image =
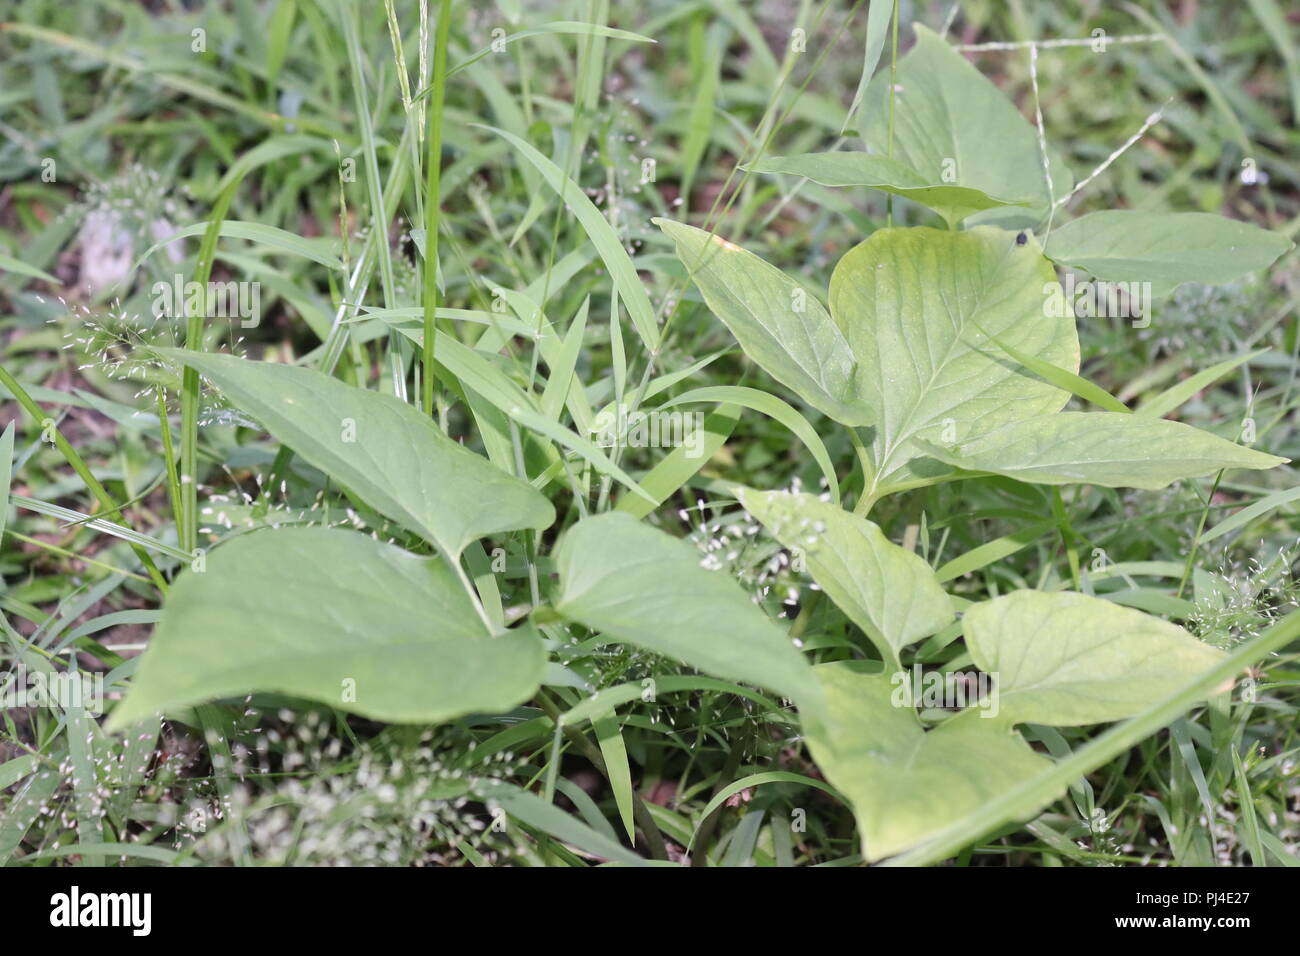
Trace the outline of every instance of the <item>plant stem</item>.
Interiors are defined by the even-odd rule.
[[[440,181],[442,142],[442,119],[445,96],[447,53],[450,23],[450,0],[441,0],[436,31],[431,81],[432,85],[429,126],[426,134],[425,243],[424,280],[423,284],[424,330],[422,349],[422,407],[426,414],[434,415],[435,348],[436,314],[438,299],[437,277],[440,206]]]

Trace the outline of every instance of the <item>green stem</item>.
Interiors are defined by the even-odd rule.
[[[160,386],[156,389],[160,434],[162,440],[170,503],[174,522],[179,532],[183,518],[183,502],[169,420],[167,414],[165,390]]]
[[[1181,598],[1191,575],[1195,559],[1205,527],[1212,502],[1225,472],[1221,469],[1216,475],[1204,508],[1202,510],[1194,537],[1190,547],[1176,597]]]
[[[179,479],[183,520],[176,530],[181,549],[192,554],[197,545],[197,475],[198,413],[200,401],[200,378],[197,369],[186,366],[182,374],[181,413],[181,463]],[[213,206],[211,217],[200,244],[194,278],[199,290],[201,305],[196,314],[188,317],[185,345],[186,350],[203,351],[203,318],[207,311],[206,290],[213,266],[220,231],[235,192],[244,177],[242,172],[232,178]]]
[[[444,106],[450,21],[450,0],[441,0],[436,30],[429,123],[427,134],[425,216],[425,255],[423,293],[424,317],[424,331],[422,347],[422,407],[426,414],[434,415],[435,347],[436,312],[438,300],[437,278],[440,207],[440,181],[442,142],[442,118]]]

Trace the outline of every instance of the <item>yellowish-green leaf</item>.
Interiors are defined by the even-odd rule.
[[[785,546],[806,564],[809,573],[821,588],[875,644],[886,659],[897,664],[899,650],[942,629],[954,620],[952,605],[928,564],[919,556],[889,541],[876,524],[808,494],[746,490],[741,491],[741,503]]]
[[[665,219],[652,220],[675,242],[677,254],[701,292],[712,313],[725,324],[752,360],[814,407],[843,424],[862,425],[870,422],[872,412],[862,403],[855,378],[857,364],[844,337],[820,302],[786,275],[757,256],[703,230]]]
[[[1073,373],[1079,368],[1079,345],[1072,317],[1051,314],[1044,306],[1046,293],[1058,287],[1054,272],[1031,236],[1020,244],[1015,234],[986,226],[955,232],[921,228],[879,230],[844,256],[834,270],[830,287],[831,314],[857,358],[863,399],[876,412],[871,447],[875,470],[867,490],[870,497],[927,484],[950,470],[927,456],[917,441],[956,442],[1011,422],[1059,410],[1070,394],[1031,374],[1007,357],[993,338],[1041,361]]]
[[[978,668],[993,676],[1000,716],[1011,721],[1068,726],[1120,720],[1138,713],[1221,662],[1225,654],[1201,642],[1180,627],[1131,608],[1079,593],[1023,590],[969,607],[963,617],[967,646]]]
[[[1113,412],[1064,412],[1013,423],[951,446],[928,442],[926,447],[935,458],[967,471],[992,473],[1031,483],[1058,485],[1075,483],[1156,490],[1184,478],[1204,477],[1223,469],[1270,469],[1287,460],[1239,445],[1182,423]]]
[[[813,668],[825,694],[827,716],[824,723],[811,723],[807,732],[811,752],[829,782],[848,798],[854,809],[866,859],[873,862],[911,848],[1051,766],[1050,761],[1038,755],[1002,721],[986,719],[974,711],[961,714],[927,733],[892,676],[859,673],[851,665],[829,664]]]

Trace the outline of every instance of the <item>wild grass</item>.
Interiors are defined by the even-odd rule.
[[[821,659],[861,655],[861,639],[735,501],[735,487],[860,490],[863,478],[849,437],[774,385],[709,314],[651,216],[688,220],[743,244],[819,293],[841,253],[878,227],[929,221],[915,204],[741,171],[761,155],[817,151],[854,139],[847,113],[861,77],[873,3],[695,4],[570,0],[561,3],[291,0],[151,8],[122,0],[88,6],[21,0],[0,26],[0,372],[8,430],[1,441],[3,668],[94,669],[122,696],[171,582],[195,553],[234,536],[291,524],[346,526],[408,544],[407,536],[223,404],[194,371],[159,362],[153,347],[176,345],[307,366],[410,401],[449,435],[547,491],[564,525],[616,506],[686,539]],[[616,847],[693,865],[853,865],[861,862],[852,813],[821,784],[789,709],[769,694],[716,681],[648,651],[569,636],[552,641],[547,687],[519,709],[431,726],[388,726],[271,693],[178,713],[157,732],[108,735],[94,714],[54,707],[3,710],[0,747],[0,863],[590,865],[566,820]],[[1292,636],[1275,627],[1296,606],[1297,485],[1291,466],[1142,493],[1080,486],[1060,494],[1000,479],[888,498],[871,515],[894,542],[907,542],[962,599],[1067,585],[1176,620],[1231,654],[1263,635],[1269,655],[1249,662],[1254,694],[1161,711],[1106,731],[1030,728],[1070,793],[1021,826],[1012,797],[985,820],[904,861],[968,865],[1292,865],[1300,861],[1299,672]],[[1300,82],[1291,23],[1272,1],[1178,5],[902,3],[902,18],[943,27],[1064,153],[1078,180],[1102,170],[1061,208],[1204,209],[1259,223],[1294,238],[1300,230]],[[1295,257],[1266,274],[1221,288],[1184,287],[1142,331],[1105,318],[1080,322],[1084,378],[1135,405],[1220,362],[1232,367],[1186,396],[1179,418],[1225,435],[1249,420],[1271,452],[1300,459]],[[556,529],[508,535],[468,549],[465,566],[487,613],[511,621],[540,604]],[[711,456],[701,469],[658,449],[616,448],[606,457],[573,443],[605,406],[669,407],[706,411]],[[174,274],[262,284],[258,326],[154,320],[149,288]],[[109,252],[80,231],[93,215],[109,215],[126,265],[93,286],[85,278]],[[492,355],[474,389],[452,367],[458,345]],[[560,720],[597,692],[617,690],[619,707],[593,720]],[[1098,28],[1116,40],[1106,54],[1030,41],[1087,37]],[[922,645],[927,663],[959,668],[952,634]],[[538,399],[529,420],[502,411],[519,392]],[[891,70],[897,31],[873,55]],[[508,802],[523,826],[494,826]],[[636,690],[653,675],[659,695],[649,703]]]

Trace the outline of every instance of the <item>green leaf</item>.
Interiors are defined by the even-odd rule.
[[[628,253],[618,235],[600,211],[583,192],[562,170],[530,144],[509,132],[489,126],[481,126],[507,140],[521,156],[535,168],[562,199],[595,247],[602,260],[621,299],[625,304],[634,326],[648,349],[654,351],[659,344],[660,332],[652,304]]]
[[[1154,213],[1127,211],[1101,211],[1085,215],[1052,231],[1045,254],[1056,262],[1078,268],[1104,280],[1151,282],[1153,298],[1166,295],[1184,282],[1220,284],[1266,268],[1295,245],[1283,235],[1213,214],[1200,212]]]
[[[634,795],[630,766],[625,742],[622,737],[621,726],[613,714],[606,714],[592,718],[592,723],[605,764],[607,776],[624,829],[633,845],[636,841],[633,813]]]
[[[1016,214],[1015,225],[1031,225],[1047,214],[1049,202],[1036,131],[1013,104],[989,79],[938,35],[920,24],[915,24],[916,44],[898,64],[894,111],[893,150],[891,158],[909,166],[930,184],[966,187],[1007,202],[1024,201],[1030,205]],[[888,155],[889,129],[888,91],[891,80],[888,71],[881,71],[868,87],[867,102],[887,104],[869,113],[861,131],[868,148],[878,155]],[[1059,158],[1053,156],[1052,173],[1056,197],[1067,195],[1073,178]],[[1004,212],[998,210],[982,215],[981,219]]]
[[[858,358],[863,401],[877,412],[871,450],[875,468],[867,490],[871,497],[930,483],[948,471],[934,462],[913,462],[925,455],[917,440],[961,439],[1022,419],[1059,410],[1070,394],[1034,376],[1002,354],[1005,346],[1072,373],[1079,368],[1079,347],[1073,319],[1044,309],[1045,295],[1057,285],[1054,272],[1031,237],[1019,245],[1015,234],[988,226],[955,232],[923,228],[879,230],[845,255],[836,266],[830,284],[831,313]]]
[[[1275,0],[1248,0],[1253,12],[1272,40],[1284,63],[1290,90],[1293,127],[1300,123],[1300,55],[1292,38],[1287,18]]]
[[[654,501],[653,505],[641,495],[625,494],[617,502],[614,509],[640,519],[649,514],[681,488],[712,459],[714,455],[727,441],[739,420],[741,410],[736,406],[724,403],[708,414],[698,429],[693,430],[687,441],[675,448],[642,477],[638,485]]]
[[[338,244],[332,239],[309,239],[263,223],[226,220],[220,223],[219,232],[221,236],[247,240],[257,245],[300,256],[340,272],[345,271],[344,263],[331,251]],[[156,251],[180,239],[205,234],[212,223],[204,221],[187,226],[150,247],[137,260],[137,265],[147,259]]]
[[[626,514],[614,512],[582,520],[566,532],[554,554],[562,589],[554,607],[560,614],[617,640],[672,657],[715,676],[770,688],[816,713],[820,696],[809,667],[784,632],[775,625],[727,573],[702,568],[703,556],[692,545],[642,524]]]
[[[950,857],[953,853],[1011,820],[1024,816],[1059,794],[1064,787],[1112,761],[1175,720],[1191,706],[1251,666],[1288,646],[1300,636],[1300,611],[1293,611],[1258,635],[1235,648],[1214,667],[1185,682],[1168,695],[1150,701],[1139,714],[1100,733],[1037,776],[1022,783],[947,828],[928,845],[895,861],[891,865],[927,866]]]
[[[504,810],[508,816],[585,852],[612,862],[632,866],[645,866],[651,864],[613,840],[589,827],[576,817],[545,801],[528,791],[503,781],[486,779],[476,787],[476,793],[483,798],[494,802]]]
[[[725,324],[752,360],[814,407],[845,425],[867,425],[872,415],[861,401],[855,380],[856,364],[845,338],[821,303],[786,275],[757,256],[703,230],[658,217],[652,220],[675,242],[677,254],[701,292],[710,310]]]
[[[1065,412],[1016,422],[949,447],[931,443],[926,447],[935,458],[966,471],[993,473],[1030,483],[1058,485],[1075,483],[1156,490],[1184,478],[1202,477],[1229,468],[1269,469],[1288,460],[1265,454],[1178,422],[1110,412]]]
[[[1003,722],[986,720],[973,712],[960,714],[927,734],[897,685],[897,678],[860,673],[847,664],[829,664],[813,668],[826,696],[826,722],[809,726],[808,739],[813,756],[829,782],[848,798],[854,809],[866,859],[872,862],[896,854],[928,839],[996,797],[1051,766],[1050,761],[1038,755]]]
[[[893,12],[892,0],[874,0],[869,4],[865,36],[863,65],[857,89],[841,130],[841,136],[856,116],[860,115],[860,119],[865,119],[872,109],[880,109],[881,103],[870,104],[865,109],[862,105],[870,82],[877,66],[888,34]]]
[[[213,550],[202,573],[185,572],[173,587],[125,701],[114,710],[109,724],[118,730],[159,711],[260,691],[290,694],[316,700],[378,720],[440,722],[474,711],[506,711],[529,697],[540,682],[546,661],[542,644],[532,625],[491,635],[456,576],[443,559],[420,557],[355,532],[320,528],[288,528],[244,535]]]
[[[10,492],[12,473],[14,442],[14,422],[11,421],[0,436],[0,541],[2,541],[10,505]]]
[[[448,368],[463,384],[477,393],[512,420],[571,449],[586,460],[599,472],[614,478],[647,503],[657,505],[624,470],[619,467],[590,440],[563,426],[537,410],[533,395],[515,383],[482,353],[440,333],[435,333],[438,360]]]
[[[0,254],[0,272],[11,272],[21,275],[42,280],[56,286],[60,284],[58,279],[46,272],[8,255]]]
[[[557,34],[565,34],[594,37],[604,37],[642,43],[657,43],[653,39],[631,32],[613,28],[600,24],[577,21],[555,21],[540,26],[526,29],[501,37],[499,42],[502,46],[525,38]],[[481,49],[464,61],[449,69],[446,74],[449,77],[467,68],[490,54],[500,52],[498,41],[494,39],[493,43]],[[419,100],[425,95],[422,93],[414,99]]]
[[[1300,499],[1300,486],[1265,496],[1223,520],[1200,536],[1200,542],[1204,544],[1230,533],[1246,525],[1251,521],[1275,509]]]
[[[931,567],[919,556],[890,542],[875,524],[811,495],[744,490],[740,494],[741,503],[784,545],[802,556],[813,579],[880,650],[885,659],[897,663],[899,650],[942,629],[955,619],[950,599],[939,584]]]
[[[839,501],[840,490],[832,459],[813,426],[797,411],[779,398],[761,390],[741,386],[719,385],[693,389],[662,404],[659,409],[666,409],[677,405],[701,401],[716,401],[737,405],[757,411],[782,424],[802,441],[821,470],[832,499]]]
[[[1181,381],[1143,403],[1134,413],[1138,417],[1161,418],[1239,366],[1266,353],[1269,349],[1262,349],[1233,357],[1201,371]]]
[[[1198,640],[1182,628],[1128,607],[1078,593],[1023,590],[969,607],[962,616],[967,646],[977,667],[993,676],[1000,716],[1011,721],[1070,726],[1120,720],[1134,715],[1224,660],[1226,655]]]
[[[1028,206],[1028,199],[1005,199],[992,196],[977,188],[946,183],[932,176],[923,175],[902,161],[862,152],[828,152],[781,157],[769,157],[744,168],[761,173],[781,173],[797,175],[829,187],[863,186],[887,192],[915,201],[935,210],[952,226],[969,216],[987,209],[1009,206]]]
[[[1075,396],[1109,411],[1127,414],[1131,411],[1126,405],[1096,384],[1080,376],[1022,352],[998,338],[992,336],[992,341],[1011,358],[1047,382],[1070,393]]]
[[[195,368],[217,385],[235,404],[260,421],[267,430],[312,465],[331,475],[377,511],[433,542],[454,561],[472,540],[499,532],[527,528],[542,530],[554,522],[554,509],[542,494],[444,435],[428,418],[397,398],[348,385],[316,371],[273,363],[247,361],[226,355],[159,349],[164,355]]]

